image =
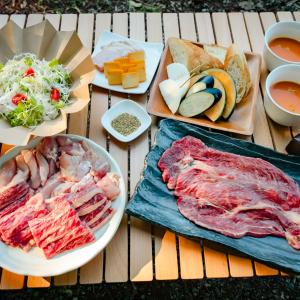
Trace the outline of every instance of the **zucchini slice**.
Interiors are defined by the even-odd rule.
[[[218,100],[219,101],[206,111],[204,113],[205,116],[209,118],[212,122],[214,122],[218,120],[222,117],[223,112],[225,108],[226,102],[226,94],[224,88],[218,79],[215,78],[214,87],[220,90],[222,94],[222,97]]]
[[[183,116],[187,117],[191,117],[196,116],[202,113],[212,106],[215,102],[215,96],[212,94],[204,91],[202,92],[195,93],[185,98],[180,104],[178,112]]]
[[[214,79],[212,76],[202,75],[195,75],[193,78],[195,77],[193,85],[190,88],[187,93],[186,97],[194,93],[196,93],[208,88],[213,88],[214,84]]]

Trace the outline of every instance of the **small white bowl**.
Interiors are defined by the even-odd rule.
[[[282,65],[289,64],[299,64],[299,62],[294,62],[284,59],[276,54],[270,49],[269,44],[273,39],[281,37],[291,38],[295,40],[300,41],[300,22],[292,21],[287,22],[279,22],[269,27],[265,34],[264,41],[264,59],[266,63],[268,70],[271,71],[277,67]]]
[[[272,97],[270,93],[270,87],[277,82],[286,81],[294,82],[300,84],[300,65],[283,65],[273,70],[268,76],[266,80],[266,96],[264,101],[264,105],[267,113],[270,118],[275,122],[285,126],[293,126],[300,125],[300,114],[294,113],[287,110],[279,105]]]
[[[104,113],[101,119],[101,122],[104,128],[113,136],[120,141],[125,142],[129,142],[135,139],[139,136],[146,130],[150,127],[151,123],[151,118],[145,110],[138,104],[133,101],[129,100],[123,100],[114,105],[108,110]],[[112,120],[119,116],[119,115],[123,113],[128,113],[137,117],[141,124],[139,128],[129,135],[125,136],[116,131],[111,125]]]

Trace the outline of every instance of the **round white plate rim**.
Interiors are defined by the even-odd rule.
[[[0,266],[7,270],[21,275],[46,277],[55,276],[71,271],[78,268],[87,263],[100,253],[104,249],[114,236],[121,222],[125,208],[126,203],[125,184],[120,168],[115,160],[104,148],[93,141],[85,137],[71,134],[57,134],[60,136],[66,136],[77,141],[83,140],[89,144],[93,149],[102,154],[109,160],[112,170],[120,176],[119,188],[120,186],[120,194],[116,200],[112,203],[119,203],[115,213],[108,223],[103,226],[100,230],[95,233],[96,237],[95,241],[77,249],[63,253],[48,260],[44,257],[38,257],[47,265],[54,263],[55,267],[52,266],[51,270],[41,266],[41,269],[37,268],[31,270],[23,266],[23,264],[19,261],[10,264],[10,259],[5,255],[0,255]],[[29,149],[34,147],[43,137],[36,137],[27,146],[15,147],[4,154],[0,159],[0,166],[6,161],[17,155],[22,149]],[[25,258],[31,252],[27,253],[21,250],[10,247],[0,241],[0,249],[7,249],[8,255],[9,256],[10,251],[16,251],[16,255],[11,257],[12,259],[17,255]],[[64,260],[69,257],[75,256],[72,264],[64,264]],[[76,254],[81,258],[76,260]],[[103,232],[100,237],[98,232]],[[83,256],[79,254],[86,254]]]

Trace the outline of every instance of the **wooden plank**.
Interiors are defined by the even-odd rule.
[[[4,269],[2,269],[1,281],[0,285],[0,289],[22,289],[24,285],[25,277],[21,275],[16,274]],[[12,20],[19,26],[22,28],[24,27],[26,19],[26,15],[11,15],[10,18]],[[2,145],[1,150],[1,154],[5,153],[11,146],[6,145]],[[5,23],[5,19],[7,22],[7,16],[6,18],[5,14],[3,18],[1,14],[1,21],[2,27]]]
[[[1,28],[7,23],[9,16],[7,15],[1,14],[0,17],[0,28]]]
[[[278,21],[294,21],[292,13],[288,11],[278,11],[277,13]]]
[[[212,23],[211,18],[209,13],[196,13],[195,15],[197,28],[198,34],[198,38],[200,43],[204,43],[211,44],[215,43],[215,41]]]
[[[89,138],[91,139],[106,149],[106,134],[104,130],[101,125],[100,118],[103,114],[108,108],[108,91],[104,89],[101,89],[95,86],[94,85],[92,89],[91,104],[90,121],[89,134]],[[80,269],[80,284],[91,284],[98,283],[102,282],[103,278],[103,252],[98,255],[91,261]],[[96,14],[95,37],[95,43],[96,43],[102,31],[106,30],[110,31],[111,18],[111,14]]]
[[[151,229],[151,225],[134,217],[130,217],[130,281],[149,281],[153,279],[152,245]],[[140,180],[144,165],[144,160],[146,155],[149,151],[148,131],[147,131],[130,144],[130,197],[134,194],[136,186]],[[130,38],[138,40],[145,41],[145,21],[143,13],[130,13]],[[132,95],[131,98],[146,109],[147,98],[147,94],[142,95]]]
[[[67,273],[57,276],[54,277],[54,283],[56,286],[71,285],[75,285],[77,282],[77,270],[74,270]],[[73,14],[63,14],[61,18],[61,26],[60,30],[65,31],[71,31],[76,30],[77,24],[77,15]],[[69,125],[68,130],[69,133],[73,133],[73,128]]]
[[[60,24],[61,16],[57,14],[46,14],[45,16],[45,20],[46,19],[53,25],[56,30],[59,30]]]
[[[217,44],[220,45],[227,47],[228,46],[232,43],[231,39],[231,35],[227,17],[226,13],[221,13],[217,12],[219,13],[214,13],[212,14],[212,18],[216,40]]]
[[[94,24],[94,14],[79,14],[78,23],[78,34],[84,46],[91,51],[92,49],[93,36]],[[68,127],[70,133],[70,127],[72,130],[72,134],[76,134],[85,136],[87,132],[88,113],[89,107],[88,104],[85,108],[78,112],[73,114],[70,114],[69,118]]]
[[[128,230],[127,226],[128,224],[127,217],[125,214],[117,232],[113,239],[107,247],[106,250],[105,273],[105,278],[107,282],[124,282],[128,280]],[[109,146],[110,153],[116,160],[120,167],[124,177],[125,185],[128,181],[128,148],[127,144],[119,142],[112,138],[111,138]],[[126,13],[118,13],[113,15],[113,32],[126,36],[128,35],[128,18]],[[126,95],[112,92],[111,95],[111,106],[127,97]]]
[[[268,27],[276,22],[275,14],[271,13],[260,13],[261,20],[261,24],[257,13],[245,13],[245,16],[247,24],[249,35],[249,37],[251,32],[253,48],[255,52],[257,52],[263,55],[264,35],[264,31],[266,31]],[[268,119],[271,132],[275,149],[280,152],[285,152],[285,148],[291,137],[290,128],[279,125],[272,121],[273,120]],[[261,88],[265,98],[265,82],[268,72],[264,64],[261,75]],[[260,27],[262,22],[263,28]],[[251,23],[254,22],[254,24]]]
[[[175,234],[155,227],[153,230],[154,240],[155,258],[155,275],[156,279],[161,280],[177,279],[179,274],[178,270],[178,266],[176,244],[176,239]],[[163,16],[163,23],[164,39],[165,45],[169,37],[179,37],[179,30],[177,14],[173,13],[164,13]],[[154,135],[152,130],[152,136]]]
[[[29,14],[27,18],[26,27],[32,26],[37,24],[43,21],[43,15],[41,14]]]
[[[188,279],[203,278],[202,248],[199,242],[192,241],[180,236],[179,237],[179,256],[180,262],[181,278]],[[179,24],[180,28],[181,38],[194,41],[197,41],[196,26],[194,21],[194,17],[192,13],[179,13]]]
[[[216,250],[210,242],[205,242],[203,248],[204,252],[204,256],[205,268],[206,277],[211,278],[225,278],[229,277],[229,270],[226,255],[223,251]]]
[[[169,231],[162,230],[161,228],[156,227],[154,228],[155,244],[155,278],[158,280],[173,280],[178,279],[177,251],[176,250],[176,238],[174,234]]]
[[[158,42],[162,43],[163,42],[162,21],[162,14],[160,13],[148,13],[146,18],[147,22],[147,40],[150,42]],[[152,120],[151,131],[151,144],[153,144],[158,127],[158,120],[159,118],[153,115],[151,115]],[[150,89],[151,91],[151,86]]]

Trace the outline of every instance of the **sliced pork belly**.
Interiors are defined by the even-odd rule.
[[[109,200],[113,200],[118,196],[120,192],[119,185],[119,177],[117,174],[113,173],[107,173],[99,182],[98,180],[97,185],[101,190],[103,195],[105,195]]]
[[[77,212],[79,216],[83,216],[88,214],[92,212],[100,207],[107,202],[107,198],[101,194],[97,194],[91,199],[90,200],[79,207],[77,208]]]
[[[37,163],[38,163],[39,173],[41,181],[41,185],[44,186],[48,178],[50,171],[49,169],[49,165],[47,161],[43,155],[38,151],[35,152]]]
[[[92,231],[94,232],[101,228],[107,221],[109,221],[115,212],[115,209],[111,208],[110,208],[105,211],[105,212],[102,216],[89,226]]]
[[[34,153],[30,150],[22,150],[21,154],[23,155],[24,160],[28,167],[30,171],[30,179],[29,183],[30,185],[33,189],[37,189],[41,184],[41,180],[38,166],[36,158]]]
[[[16,164],[14,159],[10,159],[1,166],[0,173],[0,188],[6,186],[12,179],[16,173],[17,169]]]
[[[36,218],[28,223],[37,246],[41,248],[47,258],[50,258],[57,254],[66,250],[71,250],[90,242],[94,241],[94,236],[87,226],[81,222],[76,212],[68,201],[60,200],[53,210],[47,215],[42,218]]]
[[[25,196],[29,191],[29,186],[26,181],[28,175],[20,170],[19,169],[16,175],[15,175],[8,185],[5,186],[0,189],[0,210],[4,208],[13,202]]]

